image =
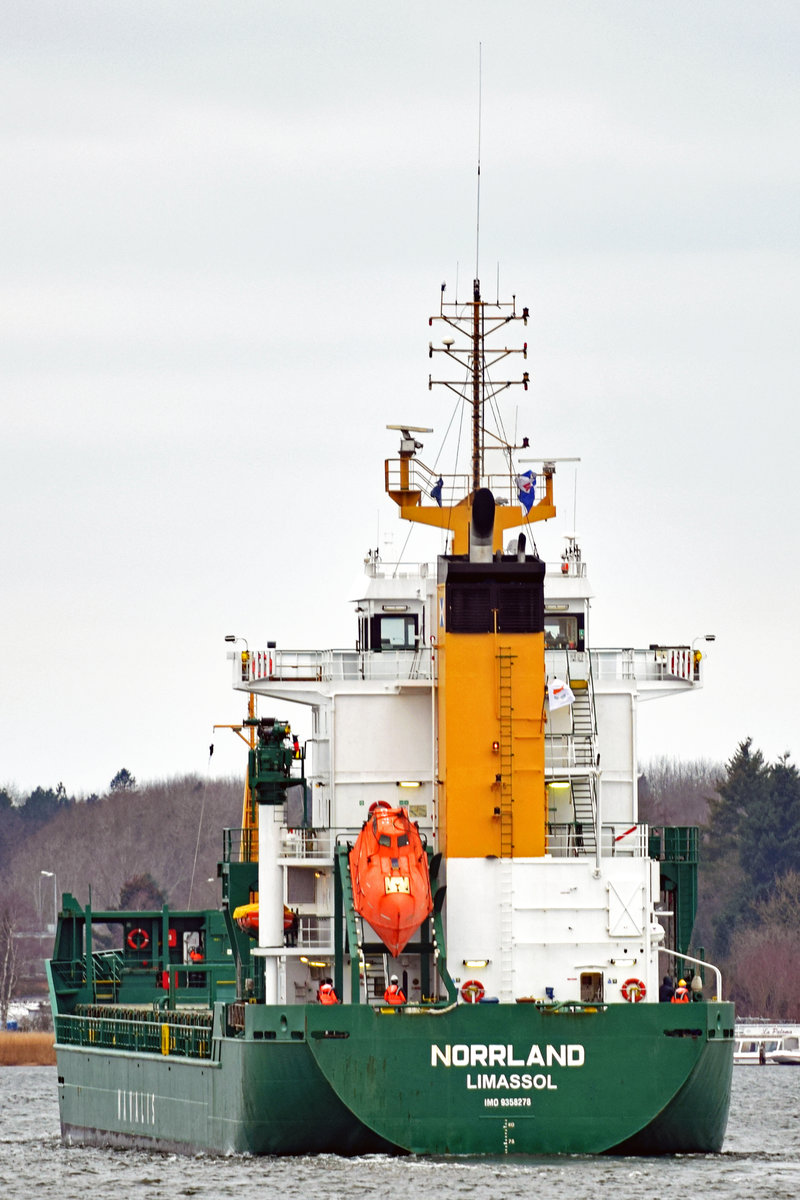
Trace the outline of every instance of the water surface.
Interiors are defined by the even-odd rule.
[[[800,1195],[800,1067],[735,1067],[727,1140],[721,1155],[681,1156],[655,1159],[570,1157],[517,1161],[502,1159],[458,1160],[370,1157],[349,1160],[328,1156],[285,1159],[182,1157],[141,1152],[66,1148],[60,1144],[55,1068],[0,1068],[0,1199],[5,1200],[178,1200],[184,1196],[215,1200],[252,1195],[264,1200],[357,1200],[361,1197],[450,1200],[472,1196],[485,1200],[534,1200],[577,1200],[601,1196],[606,1200],[660,1200],[672,1196],[687,1200],[707,1194],[715,1199],[793,1200]]]

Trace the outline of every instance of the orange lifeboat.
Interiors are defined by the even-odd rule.
[[[433,908],[427,856],[417,826],[411,822],[404,808],[392,808],[384,802],[372,806],[368,817],[349,856],[349,862],[355,909],[375,931],[394,957],[400,953]]]

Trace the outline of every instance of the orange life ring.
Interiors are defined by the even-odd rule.
[[[478,1003],[484,996],[485,990],[481,982],[477,980],[468,980],[461,986],[461,995],[464,1001],[470,1003]]]
[[[144,950],[149,946],[150,938],[146,930],[140,928],[136,928],[131,930],[127,936],[127,943],[130,949],[137,951]]]
[[[378,809],[391,809],[392,805],[388,802],[384,800],[371,803],[368,812],[371,814]]]
[[[627,1001],[637,1003],[644,999],[646,995],[646,987],[644,982],[635,978],[630,978],[623,984],[621,989],[623,998]]]

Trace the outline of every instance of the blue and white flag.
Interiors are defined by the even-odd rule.
[[[442,505],[442,500],[443,478],[441,476],[430,492],[431,496],[440,508]]]
[[[517,476],[518,496],[522,511],[528,515],[535,501],[536,474],[529,469],[528,471]]]

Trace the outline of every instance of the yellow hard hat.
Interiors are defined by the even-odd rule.
[[[680,979],[679,981],[679,985],[677,986],[683,987],[687,986],[684,979]]]

